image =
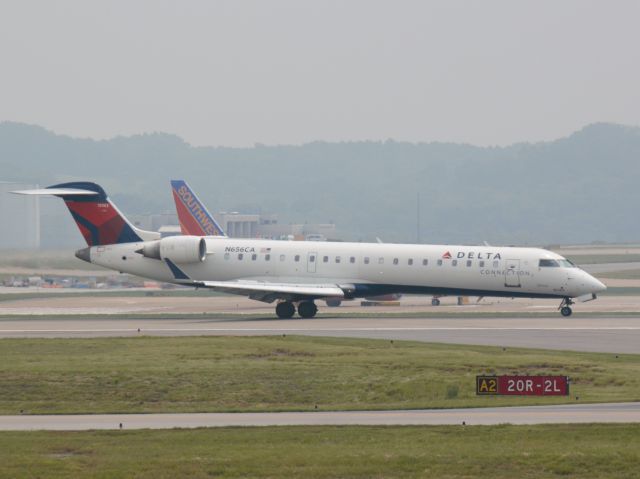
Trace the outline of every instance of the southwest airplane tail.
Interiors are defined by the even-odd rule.
[[[141,230],[132,225],[110,200],[103,188],[92,182],[70,182],[54,185],[43,189],[18,191],[17,194],[36,195],[49,195],[62,198],[75,221],[88,246],[100,246],[154,240],[159,238],[159,234]]]
[[[195,193],[184,180],[171,180],[172,191],[182,234],[184,235],[203,236],[226,236],[223,230],[199,199]]]

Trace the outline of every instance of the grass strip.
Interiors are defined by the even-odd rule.
[[[154,337],[75,339],[0,339],[0,414],[269,411],[441,408],[627,401],[640,401],[640,356],[441,344],[401,341],[293,336],[262,337]],[[475,395],[475,376],[479,374],[549,374],[568,375],[571,379],[571,397],[479,397]]]
[[[0,477],[78,477],[109,478],[113,477],[162,478],[188,477],[195,478],[261,477],[274,478],[357,478],[490,477],[496,479],[529,478],[636,478],[640,461],[640,436],[637,425],[585,425],[503,426],[359,427],[283,427],[92,432],[0,432]]]

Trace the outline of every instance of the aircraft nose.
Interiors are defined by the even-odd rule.
[[[589,290],[590,293],[599,293],[604,291],[608,288],[603,283],[596,278],[592,276],[587,273],[585,273],[587,277],[585,280],[585,284]]]

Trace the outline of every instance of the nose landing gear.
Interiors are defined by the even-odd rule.
[[[565,297],[561,303],[558,309],[560,310],[562,316],[567,317],[571,316],[572,312],[572,310],[570,306],[575,303],[569,297]]]

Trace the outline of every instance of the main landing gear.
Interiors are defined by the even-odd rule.
[[[289,301],[283,301],[285,302],[278,303],[276,307],[276,314],[281,319],[289,319],[293,317],[296,311],[296,309],[293,303]],[[313,318],[316,314],[318,309],[313,301],[303,301],[298,304],[298,314],[303,318]]]
[[[565,297],[561,303],[558,309],[560,310],[562,316],[567,317],[571,316],[572,312],[572,310],[570,306],[575,303],[569,297]]]
[[[292,318],[295,313],[295,306],[291,302],[285,301],[287,302],[282,302],[277,304],[276,308],[276,312],[277,316],[281,319],[288,319]]]

